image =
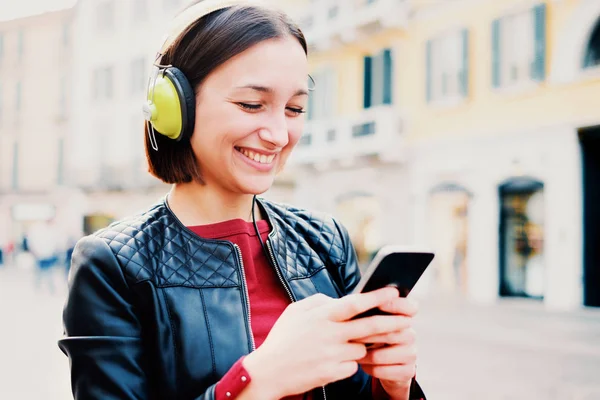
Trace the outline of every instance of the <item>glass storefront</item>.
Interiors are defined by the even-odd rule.
[[[432,264],[435,282],[438,289],[444,292],[467,294],[468,270],[467,250],[468,242],[468,210],[470,195],[464,188],[453,185],[444,185],[432,190],[429,201],[429,220],[428,224],[429,239],[436,252],[436,256]]]
[[[537,181],[523,178],[505,183],[500,188],[500,296],[516,296],[543,299],[545,286],[544,249],[544,197],[543,184]]]

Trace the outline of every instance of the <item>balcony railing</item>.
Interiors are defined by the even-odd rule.
[[[319,0],[319,6],[308,8],[298,12],[296,16],[311,48],[319,50],[324,50],[340,44],[352,42],[364,34],[370,34],[386,28],[403,28],[406,24],[408,17],[408,0],[402,0],[342,0]]]
[[[352,164],[359,158],[374,156],[385,162],[399,163],[403,162],[405,132],[403,132],[404,120],[396,108],[389,106],[378,106],[364,110],[356,116],[349,118],[338,118],[326,121],[309,121],[306,126],[305,135],[294,152],[290,161],[293,165],[326,165],[337,162],[347,165]]]

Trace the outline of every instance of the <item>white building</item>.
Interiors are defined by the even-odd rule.
[[[73,21],[73,8],[0,22],[0,246],[5,245],[8,240],[18,241],[32,223],[50,218],[69,218],[64,212],[75,198],[66,194],[66,162],[70,124],[70,111],[72,104],[70,93],[73,84],[72,69],[73,39],[72,25]]]

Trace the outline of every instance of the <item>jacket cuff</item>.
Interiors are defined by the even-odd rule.
[[[251,381],[251,378],[248,372],[244,367],[242,363],[244,359],[244,356],[237,361],[221,379],[217,384],[215,390],[215,400],[230,400],[234,399],[241,394],[241,393],[248,385]]]

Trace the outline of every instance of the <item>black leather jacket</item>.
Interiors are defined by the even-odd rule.
[[[181,224],[163,200],[145,213],[119,222],[79,241],[73,254],[68,297],[64,311],[65,336],[58,344],[71,361],[72,390],[76,399],[214,399],[215,384],[239,358],[253,350],[248,299],[240,250],[230,242],[200,238]],[[271,227],[267,247],[276,265],[281,282],[295,301],[319,293],[338,298],[351,291],[361,278],[354,252],[345,228],[329,217],[260,200]],[[370,377],[360,369],[353,377],[326,386],[326,399],[371,399]],[[423,397],[415,381],[413,388],[415,400]]]

